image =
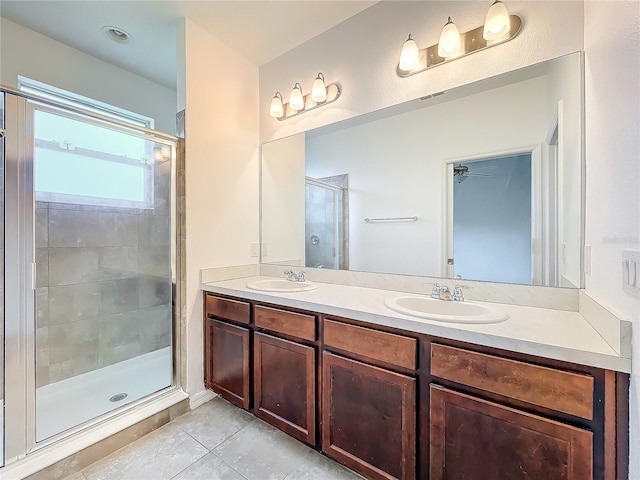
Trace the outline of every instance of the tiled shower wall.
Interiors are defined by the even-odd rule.
[[[37,302],[36,381],[38,387],[123,361],[171,345],[171,294],[170,161],[155,164],[154,209],[148,210],[37,202],[36,209]]]

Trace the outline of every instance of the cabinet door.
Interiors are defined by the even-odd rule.
[[[326,454],[346,466],[370,479],[415,479],[416,420],[416,379],[359,362],[323,352],[323,405],[322,448]]]
[[[316,440],[316,400],[315,349],[307,346],[259,333],[254,333],[254,375],[255,415],[290,435],[313,446]]]
[[[484,480],[488,479],[531,480],[585,480],[592,479],[592,433],[572,426],[460,393],[432,384],[430,390],[430,480],[451,479]]]
[[[249,329],[228,324],[215,320],[210,320],[210,358],[208,359],[211,375],[209,383],[214,391],[233,403],[245,409],[249,409],[250,404],[249,381]]]

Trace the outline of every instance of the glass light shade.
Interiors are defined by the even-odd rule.
[[[295,111],[299,111],[304,109],[304,101],[300,84],[296,83],[293,88],[290,95],[289,102],[289,107]]]
[[[323,74],[319,73],[313,84],[311,94],[311,98],[314,102],[319,103],[325,102],[327,97],[325,84]]]
[[[497,0],[491,5],[486,17],[483,30],[483,38],[488,41],[501,39],[509,33],[510,29],[510,18],[506,6],[501,1]]]
[[[411,71],[419,65],[419,51],[416,42],[411,38],[410,34],[402,47],[399,64],[399,68],[404,71]]]
[[[450,16],[448,21],[443,28],[440,37],[438,45],[438,54],[440,57],[447,58],[457,55],[460,51],[461,44],[459,31],[456,25],[452,22]]]
[[[270,112],[270,116],[276,118],[281,118],[284,114],[284,110],[281,96],[279,92],[271,99]]]

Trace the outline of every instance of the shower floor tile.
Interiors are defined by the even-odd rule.
[[[343,480],[363,480],[361,477],[258,419],[218,397],[78,472],[65,480],[161,480]]]

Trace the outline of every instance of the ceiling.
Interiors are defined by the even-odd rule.
[[[258,66],[266,63],[376,3],[368,0],[334,1],[228,0],[224,1],[204,0],[150,0],[128,1],[99,0],[51,1],[0,0],[0,15],[7,19],[172,89],[176,89],[176,30],[181,18],[186,16]],[[102,26],[115,26],[129,33],[134,40],[127,44],[119,44],[109,39],[102,30]]]

